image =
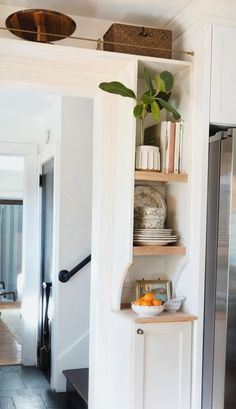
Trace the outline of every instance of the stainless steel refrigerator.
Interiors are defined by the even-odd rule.
[[[209,144],[208,198],[207,223],[206,264],[205,287],[204,326],[203,361],[202,404],[202,409],[236,409],[236,129],[232,128],[217,133],[210,137]]]

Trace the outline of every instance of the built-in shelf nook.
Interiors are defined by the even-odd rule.
[[[191,141],[190,135],[191,123],[189,94],[190,96],[190,80],[191,64],[188,62],[172,60],[156,59],[145,57],[140,57],[138,64],[138,77],[137,84],[138,94],[142,93],[146,86],[144,78],[144,66],[152,76],[162,71],[166,70],[172,73],[174,77],[174,86],[171,97],[171,102],[180,113],[184,129],[183,134],[181,159],[182,165],[180,173],[174,173],[152,170],[135,170],[133,176],[133,186],[150,186],[157,190],[165,199],[167,206],[167,216],[165,226],[166,229],[173,229],[173,234],[178,235],[178,242],[166,245],[140,245],[135,241],[132,250],[133,261],[127,271],[124,280],[121,296],[120,304],[126,304],[132,301],[135,296],[135,286],[136,280],[145,279],[167,279],[173,282],[173,295],[179,295],[188,296],[181,287],[180,280],[186,273],[183,267],[186,257],[188,241],[188,225],[187,221],[189,216],[187,203],[189,199],[189,174],[191,170],[190,165],[188,161]],[[157,146],[160,146],[160,129],[155,123],[148,119],[147,127],[155,127],[153,137]],[[140,133],[139,124],[137,120],[136,135],[136,146],[140,145]],[[164,110],[161,113],[161,120],[164,121],[172,119]],[[133,195],[132,190],[129,194]]]

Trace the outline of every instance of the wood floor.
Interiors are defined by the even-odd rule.
[[[7,326],[2,320],[0,314],[0,366],[5,365],[16,365],[21,363],[21,346],[13,335],[10,331]],[[0,304],[0,313],[4,314],[4,310],[20,308],[20,305],[16,303],[12,303],[6,304]]]
[[[6,326],[2,321],[0,317],[0,366],[5,365],[9,365],[20,364],[21,362],[21,345],[17,343],[17,342],[14,337]]]

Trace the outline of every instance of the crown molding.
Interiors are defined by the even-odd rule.
[[[172,31],[173,35],[173,40],[174,40],[178,37],[184,32],[192,27],[201,23],[203,24],[206,18],[206,16],[207,12],[197,5],[196,2],[192,2],[186,7],[178,14],[176,16],[173,20],[169,22],[166,28]]]
[[[213,4],[212,7],[205,7],[203,3],[204,0],[201,0],[197,2],[192,2],[184,8],[181,12],[177,14],[175,18],[168,23],[165,28],[171,30],[173,34],[173,40],[179,37],[182,33],[195,27],[205,23],[212,24],[216,24],[231,25],[236,26],[236,18],[231,16],[236,16],[236,5],[234,4],[228,7],[215,7]]]

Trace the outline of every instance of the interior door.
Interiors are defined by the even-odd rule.
[[[50,307],[52,284],[52,262],[53,240],[53,198],[54,176],[54,161],[52,158],[42,166],[41,184],[42,192],[41,221],[42,219],[41,230],[41,305],[39,340],[39,345],[38,364],[41,370],[44,372],[48,379],[50,379],[51,369],[51,328]]]

